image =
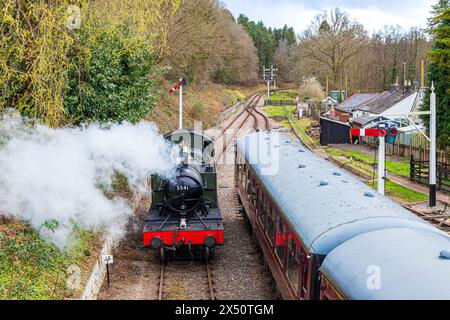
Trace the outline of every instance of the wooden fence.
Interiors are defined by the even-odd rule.
[[[410,180],[416,182],[424,184],[429,185],[429,176],[430,166],[428,161],[415,160],[413,155],[411,156],[410,165]],[[437,189],[442,190],[450,192],[450,182],[449,178],[450,172],[450,163],[437,162]]]

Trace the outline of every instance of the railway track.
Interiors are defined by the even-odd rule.
[[[206,271],[204,279],[207,286],[206,290],[207,294],[206,297],[210,300],[216,300],[216,291],[214,285],[214,275],[209,260],[205,260],[204,265],[204,271]],[[165,289],[167,286],[171,286],[167,279],[168,277],[167,266],[168,268],[167,262],[161,263],[160,270],[160,275],[158,289],[158,300],[162,300],[166,299],[169,294],[166,294]],[[182,269],[181,267],[177,269]]]
[[[414,204],[408,205],[402,206],[412,212],[423,219],[436,227],[441,230],[450,234],[450,215],[447,211],[450,206],[448,203],[443,203],[443,210],[428,210],[425,212],[414,208]]]
[[[210,261],[206,259],[201,265],[196,262],[191,262],[172,260],[160,264],[159,280],[157,298],[158,300],[175,299],[184,298],[173,293],[173,288],[178,287],[183,280],[195,281],[200,292],[197,293],[199,299],[217,300],[213,269]],[[219,161],[230,145],[232,144],[239,132],[247,124],[253,123],[252,129],[255,131],[260,130],[270,130],[270,122],[266,115],[258,110],[257,107],[264,96],[264,93],[257,93],[250,98],[245,104],[243,109],[223,128],[215,139],[217,144],[221,146],[219,148],[220,152],[216,155],[216,161]],[[200,286],[200,282],[205,284],[204,291]],[[189,274],[184,274],[184,270],[189,270]]]
[[[251,97],[249,102],[245,106],[241,112],[239,112],[225,128],[221,130],[220,134],[216,137],[216,141],[222,140],[222,147],[219,152],[216,156],[216,160],[219,164],[219,160],[220,160],[230,144],[234,141],[237,134],[252,117],[253,121],[253,131],[264,130],[270,130],[270,125],[268,117],[257,109],[257,107],[260,101],[264,96],[264,93],[259,93]],[[230,130],[237,123],[236,129],[232,130],[231,139],[226,139],[228,138],[227,134]],[[240,121],[238,120],[244,118]]]
[[[309,136],[298,124],[293,117],[289,114],[288,109],[284,106],[285,115],[288,120],[293,132],[298,139],[300,141],[310,150],[314,152],[317,149],[314,143]],[[303,139],[301,135],[302,133],[305,138],[304,137]]]

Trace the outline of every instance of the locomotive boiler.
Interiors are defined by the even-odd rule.
[[[165,138],[179,146],[180,154],[182,161],[170,178],[160,177],[156,175],[152,176],[152,204],[147,217],[143,232],[144,246],[156,252],[163,262],[167,255],[210,258],[215,247],[223,244],[223,232],[222,217],[218,208],[217,193],[217,176],[214,158],[214,144],[211,138],[201,132],[185,129],[181,129],[167,134]]]

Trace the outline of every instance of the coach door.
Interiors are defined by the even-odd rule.
[[[303,300],[307,300],[309,297],[309,282],[310,260],[309,256],[305,250],[301,249],[300,256],[300,299]]]
[[[288,252],[287,271],[287,275],[293,289],[296,295],[297,299],[299,295],[300,279],[300,252],[299,245],[295,238],[294,238],[292,233],[290,233],[288,243]]]

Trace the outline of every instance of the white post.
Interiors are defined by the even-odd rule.
[[[431,111],[430,120],[430,167],[429,184],[430,184],[429,188],[430,194],[429,203],[430,207],[436,207],[436,95],[435,90],[434,83],[432,83],[430,98],[430,113]]]
[[[270,80],[268,80],[267,83],[268,96],[268,100],[270,100]]]
[[[179,91],[180,94],[179,99],[179,129],[183,129],[183,85],[181,85]],[[184,81],[182,80],[184,79],[180,79],[180,82]]]
[[[379,137],[379,141],[378,160],[378,192],[384,195],[385,195],[385,137]]]

